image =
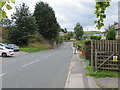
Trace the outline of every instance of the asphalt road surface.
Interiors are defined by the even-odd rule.
[[[68,73],[70,64],[73,54],[71,46],[73,44],[70,42],[65,42],[63,45],[55,49],[49,50],[33,53],[28,53],[23,55],[19,55],[11,57],[7,57],[2,59],[2,73],[0,76],[1,77],[2,75],[2,88],[64,88],[65,83],[67,78]]]

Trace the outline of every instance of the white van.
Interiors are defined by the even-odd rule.
[[[15,52],[11,49],[8,49],[5,47],[0,46],[0,56],[4,57],[8,56],[12,56],[14,53]]]

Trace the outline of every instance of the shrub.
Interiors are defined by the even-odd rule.
[[[92,35],[91,34],[90,39],[95,40],[100,40],[101,39],[101,35],[97,36],[98,35]]]
[[[116,34],[114,26],[110,26],[106,34],[106,39],[109,40],[115,40],[116,38]]]
[[[42,41],[42,36],[38,33],[31,35],[30,40],[29,38],[29,43],[40,42]]]
[[[64,40],[64,36],[58,36],[56,40],[56,44],[62,43]]]

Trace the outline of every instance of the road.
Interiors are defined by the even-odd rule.
[[[2,87],[5,88],[64,88],[64,87],[67,77],[69,70],[70,63],[73,55],[72,49],[71,47],[72,43],[70,42],[65,42],[63,45],[55,49],[48,50],[34,53],[30,53],[22,55],[19,55],[11,57],[3,58],[2,61],[2,75],[1,73],[2,79]]]

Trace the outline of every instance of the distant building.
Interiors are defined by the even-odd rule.
[[[102,36],[101,40],[106,40],[106,31],[104,31],[100,33],[102,33],[101,37]]]
[[[120,23],[114,22],[114,24],[116,31],[116,39],[120,39]]]
[[[66,34],[63,32],[59,32],[60,36],[62,36]]]

